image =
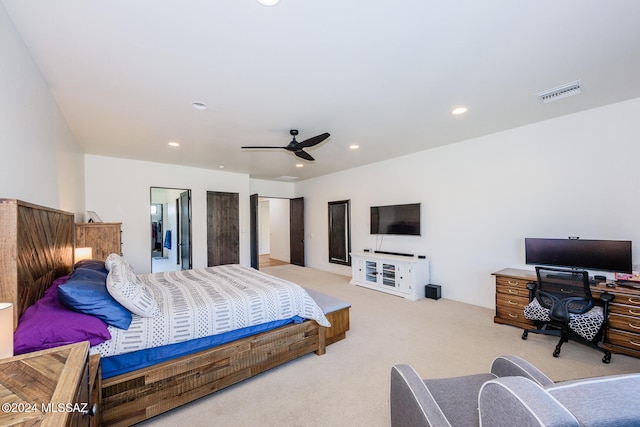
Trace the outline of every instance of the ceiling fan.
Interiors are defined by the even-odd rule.
[[[298,130],[293,129],[289,131],[293,138],[291,142],[287,145],[282,147],[276,146],[243,146],[242,149],[285,149],[288,151],[293,152],[296,156],[309,161],[315,161],[313,157],[302,149],[312,147],[320,143],[329,137],[330,133],[324,133],[300,142],[296,141],[296,135],[298,135]]]

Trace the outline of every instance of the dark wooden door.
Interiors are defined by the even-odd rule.
[[[296,198],[290,200],[290,262],[295,265],[304,266],[305,264],[304,241],[304,198]]]
[[[207,258],[208,266],[239,263],[239,193],[213,192],[207,192]]]
[[[186,191],[180,194],[179,203],[180,208],[179,211],[179,240],[180,262],[182,270],[187,270],[192,268],[191,245],[191,231],[190,192]]]
[[[259,213],[258,208],[259,198],[258,194],[254,194],[250,196],[250,260],[252,268],[259,269],[259,247],[258,232]]]

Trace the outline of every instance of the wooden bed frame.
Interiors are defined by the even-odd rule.
[[[214,392],[311,352],[322,355],[327,345],[345,338],[349,325],[349,306],[325,314],[332,326],[326,329],[313,321],[287,325],[258,335],[245,338],[174,360],[106,379],[99,384],[100,416],[103,425],[125,426],[139,422]],[[14,303],[14,329],[21,314],[38,299],[56,278],[72,272],[74,214],[11,199],[0,199],[0,301]]]

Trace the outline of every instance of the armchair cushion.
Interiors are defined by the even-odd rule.
[[[482,386],[478,398],[480,417],[480,425],[496,427],[509,427],[515,425],[519,427],[566,427],[579,426],[577,419],[563,406],[539,385],[527,378],[514,376],[501,378],[489,381]]]
[[[576,416],[581,426],[638,426],[640,422],[640,374],[627,374],[561,382],[545,389],[548,393]]]

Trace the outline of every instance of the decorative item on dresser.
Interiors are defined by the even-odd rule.
[[[94,223],[75,223],[75,248],[92,248],[92,259],[104,261],[111,253],[122,255],[121,244],[121,223]]]
[[[0,400],[2,407],[0,414],[0,425],[83,426],[100,426],[99,413],[99,360],[88,356],[89,342],[83,342],[25,354],[0,360]]]

